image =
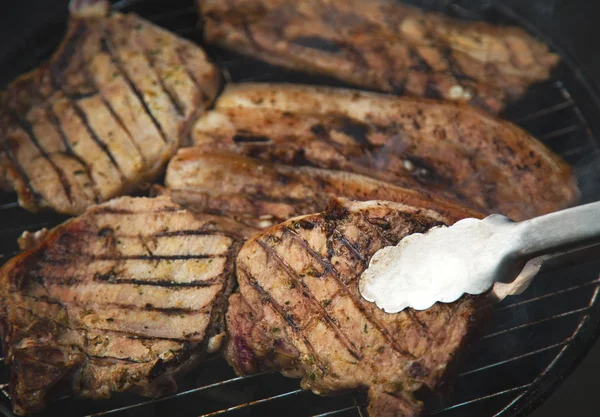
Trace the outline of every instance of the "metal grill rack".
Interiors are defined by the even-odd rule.
[[[427,405],[432,415],[446,417],[469,416],[523,416],[547,396],[558,383],[582,358],[593,341],[600,323],[599,278],[600,264],[599,260],[587,264],[566,267],[541,274],[524,294],[507,299],[495,309],[493,316],[473,354],[460,372],[453,389],[451,400],[434,399]],[[162,398],[150,400],[130,395],[119,395],[108,401],[77,400],[66,397],[55,400],[41,416],[59,415],[64,416],[221,416],[366,416],[361,395],[351,395],[323,398],[299,389],[298,381],[274,373],[237,377],[221,358],[216,357],[181,379],[179,393]],[[584,201],[600,199],[595,189],[600,180],[600,146],[592,131],[600,128],[587,124],[600,114],[600,102],[567,55],[563,55],[563,64],[552,80],[534,87],[526,97],[506,111],[505,117],[523,126],[574,166],[579,177]],[[124,0],[113,3],[116,9],[135,12],[180,35],[201,43],[195,8],[191,0]],[[285,71],[249,58],[208,47],[209,53],[223,69],[226,79],[233,81],[287,81],[334,85],[344,85],[336,80]],[[31,214],[19,208],[15,194],[0,194],[0,264],[17,253],[16,238],[24,231],[53,226],[65,218],[51,213]],[[23,43],[11,62],[12,70],[21,72],[37,64],[51,53],[62,36],[64,22],[53,22],[34,38]],[[0,364],[0,413],[11,416],[8,388],[9,368]],[[444,11],[465,18],[479,17],[455,1],[441,1]],[[527,23],[498,4],[495,12],[527,27]],[[3,80],[11,78],[2,73]]]

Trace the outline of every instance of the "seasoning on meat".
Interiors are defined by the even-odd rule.
[[[368,390],[370,416],[386,417],[391,416],[414,417],[422,415],[423,407],[414,394],[423,388],[434,390],[449,379],[460,355],[466,350],[473,331],[487,315],[491,301],[486,295],[466,296],[451,304],[438,303],[426,311],[406,310],[398,314],[385,313],[361,297],[358,290],[358,279],[375,252],[383,247],[393,245],[410,233],[421,232],[449,221],[435,212],[388,202],[360,202],[334,201],[325,213],[298,217],[252,237],[242,247],[236,261],[236,271],[240,291],[231,295],[226,320],[229,336],[224,355],[239,375],[266,370],[280,371],[287,376],[302,378],[301,386],[323,396],[351,390]]]
[[[159,396],[176,390],[175,376],[195,365],[209,353],[218,351],[224,339],[224,316],[228,297],[234,284],[234,260],[244,238],[255,231],[224,217],[190,213],[163,196],[154,199],[122,197],[90,208],[82,215],[66,222],[47,233],[35,236],[24,243],[29,249],[0,268],[0,314],[5,360],[11,367],[10,390],[14,411],[21,415],[40,410],[50,398],[66,394],[92,398],[109,398],[113,392],[131,392],[146,396]]]
[[[0,188],[5,176],[18,194],[20,205],[33,212],[48,208],[67,214],[79,214],[91,205],[134,190],[142,184],[155,178],[180,145],[183,135],[197,115],[210,104],[216,95],[219,82],[218,72],[198,46],[180,38],[132,14],[110,13],[107,0],[71,1],[71,18],[65,39],[50,60],[39,68],[16,79],[0,97]]]
[[[207,150],[225,150],[274,162],[341,170],[362,174],[406,188],[422,190],[447,198],[454,199],[489,213],[503,213],[517,221],[565,208],[575,203],[579,195],[571,168],[558,156],[517,126],[490,116],[479,110],[449,103],[330,88],[285,84],[240,84],[228,86],[216,102],[215,109],[206,113],[194,126],[192,134],[195,145]]]
[[[306,0],[299,2],[280,0],[197,0],[203,16],[206,37],[209,42],[288,68],[331,76],[358,86],[414,96],[436,98],[470,103],[495,113],[501,111],[507,103],[520,97],[531,84],[547,79],[559,60],[558,55],[549,52],[547,46],[536,40],[520,28],[496,26],[481,22],[467,22],[402,4],[396,0]]]
[[[358,174],[310,167],[296,167],[262,161],[222,151],[209,151],[193,147],[180,149],[169,164],[165,178],[166,192],[179,204],[196,211],[227,215],[254,227],[264,228],[299,215],[323,211],[333,198],[342,197],[360,201],[373,200],[387,200],[415,206],[435,209],[454,221],[467,217],[483,217],[480,213],[457,203],[416,190],[396,186]]]

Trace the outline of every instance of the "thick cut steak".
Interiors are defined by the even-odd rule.
[[[66,214],[79,214],[91,205],[134,190],[160,173],[181,142],[184,134],[200,112],[210,104],[216,95],[219,83],[219,73],[199,46],[180,38],[132,14],[109,13],[108,1],[97,0],[73,1],[67,34],[56,52],[43,66],[16,79],[0,97],[0,189],[8,182],[18,194],[20,204],[31,212],[47,208]]]
[[[375,199],[393,201],[415,206],[436,209],[452,220],[468,217],[482,217],[478,211],[467,208],[460,204],[417,190],[397,186],[354,173],[308,167],[297,167],[271,163],[227,152],[213,151],[194,147],[180,149],[168,165],[165,181],[166,192],[179,204],[196,211],[227,215],[255,227],[265,227],[299,215],[324,211],[332,198],[341,197],[362,201]]]
[[[421,415],[423,407],[413,394],[422,389],[436,390],[450,378],[458,357],[465,351],[473,331],[489,309],[487,296],[466,296],[451,304],[437,304],[425,311],[406,310],[398,314],[387,314],[362,298],[358,291],[357,280],[374,253],[385,246],[394,245],[407,234],[424,231],[436,225],[446,224],[447,220],[434,211],[387,202],[352,202],[336,200],[325,213],[297,217],[249,239],[240,250],[236,263],[239,291],[231,296],[226,320],[229,337],[225,351],[226,358],[239,375],[274,369],[292,377],[300,377],[302,387],[322,395],[358,390],[368,390],[369,414],[374,417],[402,416],[413,417]]]
[[[332,88],[285,84],[240,84],[228,86],[216,103],[215,108],[200,118],[192,130],[194,143],[206,150],[226,150],[268,161],[340,170],[362,174],[406,188],[422,190],[442,197],[454,199],[488,213],[503,213],[517,221],[565,208],[577,201],[579,194],[571,168],[559,157],[523,130],[509,122],[503,121],[471,107],[449,103]]]
[[[147,396],[156,396],[175,391],[174,376],[198,363],[205,355],[218,351],[224,338],[224,316],[227,300],[234,283],[234,260],[242,241],[254,231],[229,219],[211,215],[193,214],[162,196],[154,199],[123,197],[88,209],[83,215],[66,222],[47,233],[40,233],[20,242],[29,250],[11,260],[0,269],[0,314],[5,360],[11,367],[10,392],[16,414],[25,414],[42,409],[48,399],[61,394],[95,398],[109,398],[113,392],[132,392]]]
[[[550,53],[547,46],[536,40],[520,28],[496,26],[481,22],[467,22],[404,5],[396,0],[306,0],[299,2],[280,0],[197,0],[203,16],[206,39],[210,42],[291,69],[326,75],[360,86],[394,93],[467,102],[493,112],[499,112],[507,103],[520,97],[531,84],[547,79],[559,60],[558,54]]]

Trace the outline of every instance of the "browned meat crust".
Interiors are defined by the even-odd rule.
[[[208,354],[218,350],[224,338],[224,316],[227,300],[234,283],[234,259],[244,238],[255,231],[223,217],[190,213],[164,197],[153,199],[123,197],[88,209],[84,214],[65,223],[30,242],[31,249],[12,259],[0,271],[0,316],[5,360],[11,367],[10,392],[16,414],[26,414],[42,409],[48,399],[65,394],[95,398],[109,398],[113,392],[132,392],[147,396],[157,396],[174,391],[177,387],[174,376],[191,367]]]
[[[358,291],[358,278],[375,252],[383,247],[397,244],[400,239],[410,233],[421,232],[448,221],[435,212],[387,202],[352,203],[347,201],[335,201],[325,213],[298,217],[250,238],[242,247],[236,262],[239,292],[231,296],[226,320],[229,336],[224,355],[239,375],[262,370],[275,370],[292,377],[302,377],[301,386],[318,394],[325,395],[352,390],[368,390],[369,415],[380,417],[413,417],[421,415],[424,407],[413,395],[423,387],[433,391],[449,379],[460,355],[464,353],[474,330],[487,314],[491,300],[486,296],[466,296],[451,304],[437,304],[425,311],[406,310],[398,314],[385,313],[361,297]]]
[[[180,149],[168,165],[165,181],[170,196],[179,204],[198,211],[230,215],[239,221],[258,227],[266,227],[298,215],[323,211],[333,198],[342,197],[360,201],[375,200],[394,201],[413,206],[434,209],[453,221],[467,217],[481,217],[480,213],[457,203],[413,189],[399,187],[364,176],[347,172],[305,167],[297,167],[275,164],[225,152],[207,151],[195,147]]]
[[[86,0],[77,8],[78,1],[72,2],[72,15],[65,39],[49,61],[39,68],[15,80],[0,98],[0,185],[5,175],[18,194],[20,205],[31,211],[49,208],[65,214],[79,214],[92,204],[129,192],[158,175],[179,146],[191,123],[216,97],[219,81],[218,72],[200,48],[132,14],[114,13],[107,17],[108,1]]]
[[[208,41],[288,68],[328,75],[359,86],[414,96],[449,99],[473,104],[493,112],[501,111],[506,103],[521,96],[527,87],[536,82],[547,79],[559,60],[558,55],[549,52],[547,46],[533,38],[521,29],[514,27],[501,27],[479,22],[464,22],[402,4],[395,0],[306,0],[299,2],[280,0],[197,0],[205,22],[205,35]]]
[[[283,84],[242,84],[228,86],[216,103],[215,108],[199,119],[192,131],[195,144],[207,150],[227,150],[269,161],[349,171],[373,177],[403,187],[428,191],[446,198],[453,198],[489,213],[499,212],[521,220],[565,208],[575,203],[579,195],[571,168],[560,158],[524,131],[511,123],[499,120],[473,108],[447,103],[330,88]]]

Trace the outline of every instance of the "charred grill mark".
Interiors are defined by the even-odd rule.
[[[247,39],[250,43],[255,49],[255,50],[259,51],[263,49],[258,43],[255,38],[250,27],[250,23],[248,21],[247,16],[243,13],[239,13],[238,15],[241,21],[242,30],[246,36]],[[227,4],[227,8],[230,10],[236,10],[237,5],[236,7],[235,3],[230,0],[224,0]]]
[[[386,78],[393,90],[397,94],[403,94],[405,84],[407,80],[406,76],[402,77],[398,85],[398,73],[394,70],[395,58],[391,56],[386,45],[382,44],[374,45],[373,51],[379,54],[383,57],[386,64],[384,69]]]
[[[340,118],[341,124],[340,131],[350,137],[359,144],[361,148],[369,150],[374,147],[368,139],[368,136],[370,129],[368,125],[360,121],[351,119],[347,117]]]
[[[441,52],[443,57],[446,61],[448,65],[450,71],[457,81],[470,80],[472,81],[473,79],[465,74],[460,68],[453,56],[453,50],[449,47],[444,47]]]
[[[122,284],[130,284],[146,286],[154,286],[172,288],[192,288],[209,287],[220,283],[220,279],[217,277],[205,280],[196,280],[188,282],[175,282],[167,280],[153,280],[153,281],[138,279],[115,279],[114,274],[96,274],[93,278],[95,281],[117,285]]]
[[[379,238],[383,240],[387,247],[395,244],[382,234],[381,230],[369,220],[365,213],[361,213],[361,217],[363,221],[363,223],[368,225],[371,226],[371,230],[372,230],[377,234]]]
[[[70,101],[75,112],[81,120],[93,141],[96,143],[107,156],[113,165],[116,169],[122,182],[126,182],[127,180],[115,158],[113,154],[110,150],[107,145],[98,135],[95,131],[90,124],[87,116],[76,101],[70,99]]]
[[[92,305],[89,303],[81,303],[77,301],[72,301],[66,303],[58,299],[48,296],[36,296],[14,291],[8,291],[12,294],[18,294],[23,297],[31,299],[37,302],[41,302],[49,304],[57,305],[66,310],[68,310],[70,305],[79,307],[93,314],[97,310],[104,308],[114,308],[119,310],[128,311],[134,310],[137,311],[151,311],[160,313],[166,315],[181,315],[179,314],[193,315],[206,314],[207,309],[210,309],[210,305],[199,309],[176,307],[157,307],[148,303],[142,306],[131,304],[107,303],[95,303]],[[95,311],[91,308],[96,307]],[[29,309],[23,309],[30,311]]]
[[[317,0],[316,3],[318,8],[323,11],[322,15],[331,28],[335,31],[336,36],[340,39],[346,39],[347,37],[336,29],[340,24],[330,17],[341,14],[339,10],[333,6],[326,5],[322,0]],[[370,66],[363,54],[351,43],[347,41],[339,42],[338,46],[343,50],[350,54],[355,60],[358,67],[362,67],[362,71],[369,70]]]
[[[314,359],[315,363],[321,371],[326,371],[326,367],[322,362],[316,352],[316,351],[306,336],[302,331],[291,315],[287,314],[281,305],[276,302],[270,295],[258,282],[256,278],[251,275],[249,271],[245,269],[242,265],[238,264],[236,269],[245,276],[249,285],[257,292],[260,294],[262,300],[268,303],[277,314],[288,324],[290,328],[304,343],[307,349]]]
[[[183,213],[187,213],[187,211],[178,207],[165,207],[161,209],[157,210],[134,211],[121,208],[106,206],[95,209],[95,215],[104,214],[131,215],[129,214],[142,214],[151,215],[165,213],[177,213],[175,212]]]
[[[151,237],[162,237],[185,236],[219,236],[227,238],[234,240],[240,239],[242,236],[234,233],[217,230],[182,230],[180,231],[168,231],[156,233]]]
[[[338,143],[331,138],[329,131],[323,124],[316,124],[311,126],[310,130],[315,136],[319,140],[330,146],[338,152],[343,155],[346,147]]]
[[[73,204],[71,189],[71,187],[67,180],[63,171],[55,162],[47,152],[43,145],[34,134],[32,125],[26,120],[21,118],[15,114],[14,117],[20,127],[26,134],[41,154],[44,159],[49,163],[57,175],[60,182],[65,192],[69,204]]]
[[[406,86],[408,82],[408,75],[407,75],[402,78],[402,79],[399,85],[394,84],[393,87],[393,93],[397,95],[405,95],[406,91]]]
[[[420,320],[417,316],[415,312],[412,308],[408,308],[405,310],[408,317],[410,317],[411,321],[412,321],[417,324],[420,330],[421,335],[429,342],[431,341],[431,337],[430,333],[429,328],[426,323]]]
[[[46,107],[46,112],[48,119],[55,129],[59,135],[64,145],[68,155],[77,161],[83,168],[90,182],[92,190],[94,194],[96,203],[99,203],[101,200],[99,193],[96,187],[96,184],[92,176],[91,169],[89,165],[80,157],[75,153],[67,137],[57,116],[51,106]]]
[[[60,81],[57,73],[53,72],[52,75],[52,82],[55,88],[63,93],[69,100],[75,112],[81,120],[92,139],[102,150],[107,156],[118,172],[122,182],[126,182],[126,179],[114,156],[104,141],[101,140],[90,124],[86,114],[79,105],[77,100],[81,98],[82,95],[76,96],[67,92]],[[98,93],[97,92],[93,92],[92,96]]]
[[[187,75],[192,81],[196,87],[201,96],[201,100],[205,102],[209,100],[200,82],[195,75],[190,69],[187,64],[187,61],[184,54],[182,52],[183,46],[176,46],[175,52],[178,57],[182,63]]]
[[[313,35],[315,36],[302,36],[295,38],[290,41],[292,43],[300,46],[309,48],[328,53],[339,53],[342,49],[338,43],[328,39],[319,36]]]
[[[362,313],[364,318],[372,324],[382,335],[390,345],[395,352],[401,356],[407,356],[413,358],[413,355],[399,346],[390,333],[385,329],[384,325],[377,320],[374,315],[369,314],[367,310],[342,281],[331,262],[331,259],[325,259],[312,248],[306,240],[296,233],[288,229],[287,230],[290,236],[308,252],[333,278],[337,283],[339,288],[352,302],[355,307]],[[341,233],[335,229],[328,238],[328,244],[331,240],[333,235],[336,231],[341,235]],[[327,255],[331,257],[332,254]]]
[[[145,112],[151,120],[159,133],[164,143],[170,143],[162,127],[150,110],[149,106],[145,101],[142,94],[127,73],[123,66],[123,65],[118,56],[108,34],[110,31],[104,28],[103,29],[102,37],[101,41],[102,49],[106,51],[110,56],[111,60],[118,70],[119,72],[142,106]]]
[[[125,260],[146,260],[150,261],[173,260],[205,259],[220,258],[224,257],[227,255],[205,254],[195,254],[193,255],[138,255],[116,256],[89,256],[88,260],[89,259],[94,260],[112,260],[116,261]],[[86,256],[83,254],[78,254],[78,256]]]
[[[365,259],[362,255],[347,239],[338,229],[334,229],[333,233],[338,240],[346,247],[351,251],[354,256],[364,264],[367,263]]]
[[[88,83],[97,91],[100,98],[102,102],[106,107],[109,112],[119,126],[126,134],[130,142],[136,150],[141,159],[146,166],[147,162],[139,146],[133,137],[130,131],[122,119],[117,113],[112,106],[107,100],[105,95],[99,87],[95,82],[92,76],[89,71],[89,67],[84,65],[83,72],[85,77]]]
[[[350,340],[339,328],[331,317],[308,289],[303,281],[291,267],[269,246],[265,243],[259,240],[256,241],[270,257],[275,260],[280,270],[281,270],[299,287],[302,292],[311,302],[318,312],[320,317],[327,323],[350,354],[358,360],[362,360],[363,356],[354,346]]]
[[[232,139],[234,143],[269,143],[272,141],[269,137],[261,135],[260,135],[235,134]]]
[[[6,145],[4,150],[9,160],[17,171],[19,175],[22,179],[28,192],[27,193],[33,200],[38,207],[43,198],[39,192],[35,190],[24,168],[17,159],[9,145]]]
[[[141,360],[137,360],[130,358],[117,357],[113,356],[109,356],[93,355],[89,353],[86,353],[86,357],[94,359],[104,361],[104,360],[114,362],[112,361],[121,362],[132,364],[138,364],[149,363],[153,361],[154,359],[145,360],[145,361]]]
[[[439,100],[443,99],[443,97],[439,90],[438,86],[435,82],[431,76],[427,78],[426,88],[424,94],[427,97]]]
[[[148,65],[155,77],[161,89],[165,94],[175,109],[178,116],[183,117],[185,112],[184,106],[169,90],[166,86],[162,78],[157,70],[155,66],[154,51],[148,51],[144,48],[140,47],[143,51],[143,55]]]
[[[408,46],[408,50],[409,56],[413,64],[411,67],[412,70],[423,73],[430,74],[432,70],[431,66],[425,61],[416,48],[412,46]]]

